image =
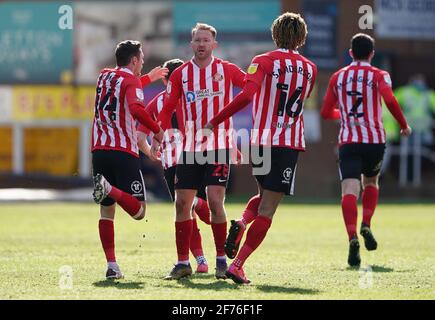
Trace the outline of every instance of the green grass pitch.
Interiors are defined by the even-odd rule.
[[[347,238],[339,205],[308,205],[284,204],[280,206],[265,241],[247,262],[245,270],[252,283],[248,285],[236,285],[231,281],[215,280],[214,275],[214,247],[210,227],[199,221],[205,252],[212,272],[207,275],[194,275],[190,278],[179,281],[165,281],[161,279],[171,270],[176,258],[172,204],[153,203],[148,205],[146,221],[134,221],[118,208],[115,222],[117,258],[126,278],[115,282],[105,281],[105,261],[98,234],[98,206],[91,204],[59,203],[37,203],[33,204],[0,204],[0,299],[286,299],[435,299],[435,204],[379,205],[373,220],[373,231],[379,243],[378,251],[366,252],[361,238],[362,271],[347,268]],[[244,205],[227,203],[226,207],[229,219],[239,217]],[[69,266],[73,272],[71,278],[66,278],[61,266]],[[193,257],[190,262],[196,267]]]

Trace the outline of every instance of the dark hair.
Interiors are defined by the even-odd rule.
[[[291,50],[295,50],[305,44],[305,41],[308,33],[306,24],[303,18],[298,14],[289,12],[285,12],[274,20],[271,26],[271,31],[273,40],[278,48],[288,49]]]
[[[366,34],[362,33],[358,33],[353,36],[351,40],[351,47],[354,59],[358,60],[362,60],[367,59],[374,49],[375,41],[372,37]]]
[[[166,79],[170,79],[169,78],[173,71],[183,64],[185,62],[180,59],[171,59],[173,60],[169,60],[165,62],[164,62],[163,66],[164,68],[168,68],[169,72],[168,73],[165,77]]]
[[[133,56],[139,57],[140,56],[141,44],[139,41],[130,40],[126,40],[121,42],[117,45],[115,53],[117,66],[127,66],[130,62]]]

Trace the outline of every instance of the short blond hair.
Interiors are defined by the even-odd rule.
[[[198,23],[192,28],[191,32],[192,38],[194,37],[195,33],[199,30],[204,30],[209,31],[211,32],[214,39],[216,39],[217,33],[217,32],[216,28],[210,25],[203,23]]]
[[[278,48],[294,50],[304,45],[308,33],[306,24],[304,20],[301,15],[296,13],[286,12],[281,15],[275,19],[271,26],[271,31],[273,40]]]

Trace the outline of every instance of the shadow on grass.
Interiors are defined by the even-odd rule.
[[[271,293],[286,293],[291,294],[312,295],[320,293],[320,291],[316,289],[312,289],[293,287],[284,286],[264,285],[256,285],[255,287],[259,290],[264,292]]]
[[[392,268],[383,266],[374,265],[372,265],[370,266],[373,272],[386,273],[393,272],[396,271]]]
[[[101,280],[103,281],[98,281],[93,283],[94,286],[97,287],[103,288],[112,287],[119,289],[143,289],[145,283],[141,282],[126,282],[122,281],[106,280]]]
[[[252,287],[260,291],[268,293],[278,293],[301,294],[307,294],[311,295],[320,293],[320,291],[315,289],[310,289],[293,287],[285,286],[261,285],[250,285],[236,284],[236,283],[218,280],[210,283],[196,283],[191,281],[191,278],[183,278],[174,283],[173,281],[161,286],[170,288],[179,287],[180,284],[187,288],[202,290],[213,290],[217,291],[224,290],[238,290],[244,287]]]
[[[177,287],[178,288],[180,284],[187,288],[203,290],[213,290],[220,291],[218,290],[238,289],[240,285],[238,285],[221,280],[217,280],[213,282],[209,283],[196,283],[191,281],[191,278],[185,278],[178,280],[174,281],[172,280],[167,282],[166,284],[162,285],[164,287],[173,288]],[[196,278],[196,279],[200,278],[204,278],[204,276]]]

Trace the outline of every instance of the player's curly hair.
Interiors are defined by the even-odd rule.
[[[271,26],[271,31],[273,40],[278,48],[294,50],[304,45],[308,33],[306,24],[304,20],[301,15],[296,13],[286,12],[281,15],[275,19]]]
[[[216,39],[217,35],[217,31],[216,28],[210,25],[203,23],[198,23],[192,28],[191,32],[192,38],[193,38],[196,32],[196,31],[200,30],[204,30],[209,31],[212,33],[214,39]]]

